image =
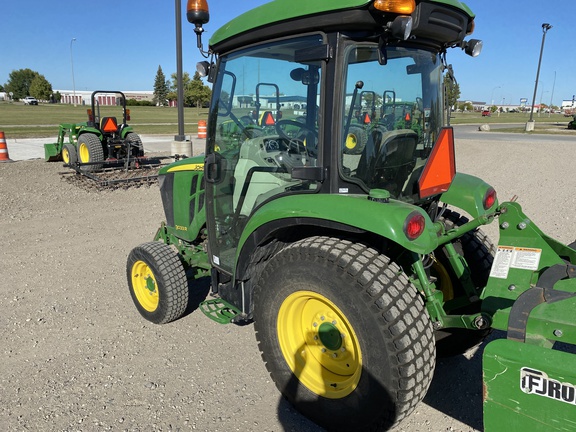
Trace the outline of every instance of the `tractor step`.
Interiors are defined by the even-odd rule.
[[[200,303],[199,307],[202,312],[209,318],[218,323],[223,324],[227,324],[233,322],[237,316],[241,315],[241,311],[234,306],[230,304],[222,299],[218,298],[214,299],[208,300]]]

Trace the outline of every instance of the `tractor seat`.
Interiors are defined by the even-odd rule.
[[[116,133],[118,130],[118,126],[116,117],[104,117],[101,119],[100,126],[100,130],[105,133]]]

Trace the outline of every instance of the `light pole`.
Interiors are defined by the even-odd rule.
[[[497,86],[492,89],[491,100],[491,106],[495,105],[494,104],[494,94],[495,90],[501,88],[501,86]]]
[[[542,101],[544,93],[548,93],[548,91],[544,91],[542,88],[541,93],[541,95],[539,105],[538,117],[540,117],[540,116],[542,109]]]
[[[71,66],[72,75],[73,89],[73,96],[74,106],[76,106],[76,101],[75,84],[74,71],[73,62],[73,58],[72,43],[76,41],[76,38],[72,38],[70,42],[70,46]]]
[[[552,109],[553,99],[554,91],[555,87],[556,75],[556,70],[554,73],[554,78],[551,95],[550,102],[549,117],[550,117]]]
[[[178,142],[185,141],[184,130],[184,99],[183,78],[182,41],[181,18],[181,0],[175,0],[176,39],[176,49],[177,71],[177,103],[178,125],[178,133],[173,139]]]
[[[553,27],[547,23],[542,23],[542,29],[543,33],[540,52],[539,58],[536,78],[533,97],[529,122],[526,125],[526,131],[530,131],[534,130],[534,123],[533,116],[536,94],[537,96],[537,88],[539,76],[542,57],[544,47],[545,39],[547,31]]]

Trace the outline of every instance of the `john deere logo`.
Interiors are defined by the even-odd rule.
[[[533,394],[549,398],[571,404],[576,405],[576,386],[569,383],[562,383],[556,380],[549,378],[547,374],[544,372],[528,368],[522,368],[520,376],[520,387],[522,391],[529,394]]]

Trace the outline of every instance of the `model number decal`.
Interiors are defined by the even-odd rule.
[[[175,225],[176,230],[178,230],[187,231],[187,227],[178,225]]]
[[[521,369],[520,378],[520,387],[522,391],[528,394],[533,394],[549,398],[569,404],[576,405],[576,387],[574,384],[566,383],[562,383],[556,380],[549,378],[546,373],[538,370],[525,367]]]

